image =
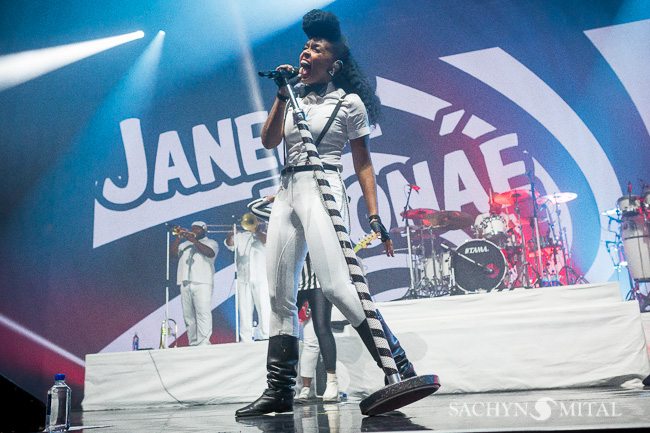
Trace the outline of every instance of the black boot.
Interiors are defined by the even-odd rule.
[[[293,388],[297,374],[297,365],[299,354],[299,344],[297,338],[289,335],[278,335],[270,338],[267,359],[267,381],[268,387],[259,398],[252,403],[236,411],[236,417],[257,416],[273,412],[279,413],[292,411],[294,394]]]
[[[413,366],[408,359],[404,350],[400,345],[399,341],[388,327],[377,310],[377,316],[381,323],[394,360],[396,364],[401,379],[417,376]],[[383,368],[379,354],[376,348],[370,327],[367,320],[364,320],[359,326],[355,328],[368,350],[379,367]],[[387,384],[388,378],[385,376],[385,383]]]

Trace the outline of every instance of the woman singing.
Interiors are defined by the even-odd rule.
[[[267,388],[259,399],[236,412],[236,416],[253,416],[273,412],[287,412],[292,410],[298,353],[298,311],[296,305],[297,288],[303,263],[309,250],[314,270],[324,294],[344,315],[357,331],[377,363],[381,364],[365,314],[350,279],[347,265],[334,228],[322,200],[314,174],[314,166],[307,163],[307,156],[298,129],[294,123],[287,90],[281,87],[261,134],[263,144],[268,150],[277,147],[284,137],[286,144],[286,163],[271,214],[267,239],[267,270],[271,303],[271,334],[267,358]],[[381,234],[386,254],[393,257],[392,242],[378,215],[375,179],[368,146],[370,129],[369,124],[375,121],[379,110],[379,100],[360,71],[341,32],[338,18],[330,12],[314,10],[303,16],[303,29],[309,38],[300,55],[299,83],[296,87],[299,104],[304,111],[314,140],[325,131],[317,148],[325,170],[325,175],[344,219],[348,218],[346,192],[341,176],[341,152],[349,141],[355,170],[370,214],[369,221],[374,231]],[[381,320],[401,378],[415,377],[415,372],[399,343]],[[293,66],[283,65],[277,69],[293,70]],[[334,116],[334,121],[325,129],[328,119]]]

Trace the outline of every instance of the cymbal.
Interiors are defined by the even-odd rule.
[[[511,205],[515,204],[515,201],[521,202],[531,197],[530,190],[524,189],[514,189],[495,195],[493,199],[494,202],[502,205]],[[536,192],[536,196],[538,197],[540,193]]]
[[[434,213],[437,212],[431,209],[422,208],[418,208],[416,209],[411,209],[404,211],[400,213],[400,216],[415,220],[419,220],[424,219],[425,215],[429,215]]]
[[[546,195],[538,198],[537,201],[538,204],[544,204],[548,202],[555,204],[559,204],[568,202],[576,199],[578,195],[575,193],[565,192],[567,193],[558,193]]]
[[[407,229],[407,227],[411,230],[411,233],[416,232],[419,228],[419,226],[405,226],[399,227],[400,226],[392,228],[391,228],[389,232],[391,234],[399,234],[406,233]]]
[[[466,213],[458,211],[450,211],[442,210],[432,214],[426,215],[425,219],[431,223],[432,228],[438,229],[455,230],[470,227],[474,221],[474,217]]]

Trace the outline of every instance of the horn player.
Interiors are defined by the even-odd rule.
[[[253,214],[249,212],[242,216],[241,224],[244,230],[235,234],[230,230],[224,243],[226,247],[237,255],[237,282],[239,318],[239,325],[240,341],[249,343],[255,340],[267,340],[269,336],[270,311],[271,311],[266,270],[266,234],[263,230],[263,226]],[[253,327],[254,310],[257,310],[257,328]]]
[[[215,272],[214,263],[219,248],[217,242],[207,237],[207,224],[202,221],[192,222],[191,231],[181,228],[173,232],[178,235],[170,246],[170,257],[178,258],[177,283],[180,287],[183,313],[188,336],[190,346],[209,345],[212,332],[212,317],[211,302],[213,290],[213,277]]]

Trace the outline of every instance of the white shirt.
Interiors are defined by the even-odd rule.
[[[233,245],[228,245],[224,239],[225,246],[231,251],[235,251],[235,243],[237,247],[237,276],[240,281],[249,281],[252,279],[258,279],[266,280],[266,267],[265,244],[255,235],[251,231],[236,232]]]
[[[340,161],[342,151],[349,140],[359,138],[370,134],[369,122],[365,105],[357,94],[348,94],[345,98],[335,119],[317,149],[323,163],[333,165],[342,168]],[[314,93],[310,93],[304,98],[297,98],[299,106],[303,109],[314,141],[316,141],[326,124],[339,100],[346,93],[341,89],[336,89],[331,81],[327,88],[327,94],[322,97]],[[293,110],[288,107],[284,127],[284,136],[288,152],[287,166],[305,165],[307,157],[299,131],[293,120]]]
[[[199,242],[207,246],[213,250],[215,255],[211,258],[204,255],[195,247],[193,243],[189,241],[185,241],[180,244],[178,250],[179,260],[177,272],[177,284],[181,285],[185,281],[189,281],[197,283],[212,284],[215,272],[214,264],[219,248],[217,242],[206,237],[199,240]]]

